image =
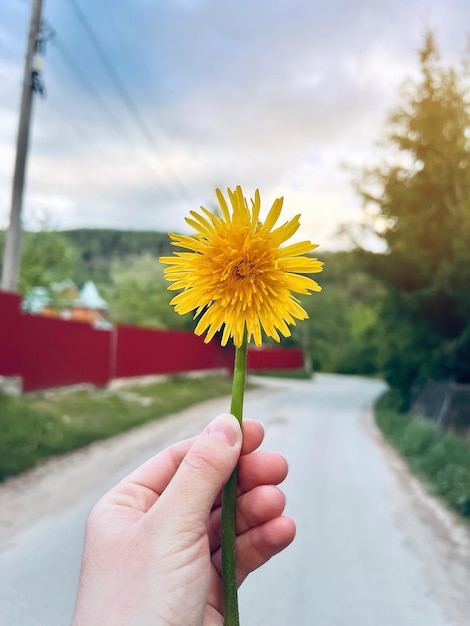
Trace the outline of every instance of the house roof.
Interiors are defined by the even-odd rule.
[[[39,313],[49,304],[51,300],[48,291],[45,287],[34,287],[27,293],[23,299],[22,304],[22,309],[28,312],[33,313]]]
[[[80,304],[86,308],[93,309],[104,310],[108,309],[108,305],[106,301],[101,297],[95,285],[92,281],[87,281],[83,286],[80,292],[80,296],[79,300]]]
[[[80,307],[93,310],[98,310],[103,311],[109,308],[107,303],[100,295],[95,285],[92,281],[87,281],[80,291],[72,279],[67,279],[58,283],[52,283],[49,290],[44,287],[34,287],[26,294],[23,300],[22,307],[25,311],[32,313],[39,313],[46,307],[50,305],[58,305],[65,308]]]

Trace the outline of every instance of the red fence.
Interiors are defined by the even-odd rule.
[[[0,293],[0,375],[22,377],[23,390],[27,391],[87,382],[100,386],[107,384],[111,378],[110,357],[112,350],[112,332],[96,329],[88,324],[21,313],[21,298],[15,294],[7,293]]]
[[[250,348],[247,357],[247,370],[254,370],[287,369],[301,369],[304,365],[304,360],[303,353],[300,349],[294,348],[287,348],[281,349],[280,348]]]
[[[21,311],[21,298],[17,294],[0,292],[0,376],[17,376],[21,378],[24,392],[80,383],[91,383],[98,386],[105,386],[111,379],[154,374],[163,374],[208,369],[233,368],[234,349],[221,347],[215,340],[205,345],[202,339],[189,332],[167,331],[121,326],[108,330],[101,330],[84,323],[49,318],[28,314]],[[301,368],[303,364],[302,352],[297,349],[254,348],[248,351],[248,369],[255,370]]]
[[[222,348],[216,341],[205,344],[202,337],[198,337],[189,332],[154,330],[125,326],[118,326],[117,332],[116,367],[115,377],[119,378],[153,374],[160,374],[231,367],[234,359],[232,348]]]

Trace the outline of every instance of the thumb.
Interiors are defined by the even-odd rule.
[[[206,525],[215,500],[234,469],[240,455],[242,440],[241,428],[236,418],[229,414],[222,414],[213,420],[208,426],[196,439],[182,461],[177,471],[158,501],[159,509],[161,505],[170,513],[173,524],[194,529],[194,524],[201,523]]]

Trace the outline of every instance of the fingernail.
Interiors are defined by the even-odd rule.
[[[209,425],[208,430],[209,435],[220,439],[232,447],[239,443],[241,440],[241,429],[235,417],[230,414],[224,414],[219,416]]]

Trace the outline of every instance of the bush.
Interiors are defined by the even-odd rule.
[[[418,458],[433,446],[437,434],[433,426],[423,420],[412,418],[409,422],[403,432],[400,444],[400,450],[405,457]]]
[[[0,449],[0,480],[19,472],[26,466],[35,465],[41,456],[40,445],[46,432],[55,430],[51,422],[51,416],[38,411],[31,410],[27,407],[21,408],[17,399],[8,396],[0,392],[0,422],[1,426]]]
[[[448,504],[464,516],[470,518],[470,447],[467,441],[450,432],[446,433],[437,430],[433,422],[422,418],[399,412],[392,408],[396,401],[396,397],[388,391],[377,402],[375,406],[376,421],[387,439],[406,459],[411,469],[427,482],[431,490],[446,500]]]

